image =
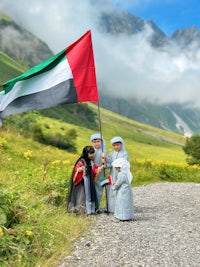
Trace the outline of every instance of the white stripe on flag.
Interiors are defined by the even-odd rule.
[[[60,83],[68,80],[73,78],[72,72],[67,59],[66,59],[62,61],[52,69],[49,71],[40,74],[26,80],[23,80],[16,83],[10,92],[5,95],[1,100],[0,107],[0,111],[3,111],[9,104],[10,103],[19,97],[20,97],[47,90]]]

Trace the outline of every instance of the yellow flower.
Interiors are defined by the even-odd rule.
[[[63,160],[63,165],[70,165],[70,161],[68,160]]]
[[[0,226],[0,236],[3,236],[4,234],[3,230]]]
[[[54,160],[52,163],[52,165],[56,165],[60,164],[61,160]]]
[[[26,230],[26,235],[28,236],[32,236],[33,234],[33,232],[29,230]]]
[[[24,151],[24,157],[29,160],[32,156],[33,151],[29,150],[28,149],[25,153]]]

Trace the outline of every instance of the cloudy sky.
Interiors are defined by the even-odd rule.
[[[127,97],[137,97],[140,99],[148,99],[155,102],[166,103],[173,101],[177,101],[181,102],[190,101],[200,105],[200,51],[195,48],[195,44],[186,52],[181,51],[178,47],[174,46],[167,47],[163,52],[156,50],[149,46],[147,39],[151,34],[151,30],[147,28],[145,31],[131,37],[123,35],[119,36],[106,36],[101,34],[97,26],[97,22],[99,17],[103,11],[107,11],[116,12],[116,9],[127,10],[144,19],[150,19],[154,21],[160,29],[168,35],[177,29],[181,29],[193,25],[199,26],[200,20],[198,21],[200,1],[194,0],[187,1],[177,0],[100,0],[96,1],[86,0],[36,0],[32,1],[22,0],[0,0],[0,10],[14,19],[16,23],[22,26],[46,42],[51,49],[55,54],[76,40],[88,30],[91,28],[96,68],[96,72],[99,90],[108,90],[112,95]],[[185,2],[189,3],[187,7]]]

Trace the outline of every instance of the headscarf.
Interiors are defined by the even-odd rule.
[[[101,144],[102,151],[105,151],[106,149],[106,144],[104,139],[102,135],[98,133],[94,133],[96,134],[92,134],[90,137],[90,141],[92,141],[96,139],[100,139],[102,142],[102,146]]]
[[[115,167],[120,167],[121,173],[122,173],[128,177],[129,183],[131,183],[133,175],[132,177],[132,175],[130,171],[130,164],[126,159],[122,158],[118,158],[112,162],[112,166]]]
[[[124,151],[125,150],[124,146],[125,142],[124,141],[121,137],[117,136],[118,137],[113,137],[110,141],[111,144],[117,143],[119,143],[117,142],[122,143],[122,147],[121,150]]]

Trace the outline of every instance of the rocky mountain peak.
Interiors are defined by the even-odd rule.
[[[191,26],[185,29],[179,29],[174,32],[171,37],[174,41],[175,39],[177,43],[183,47],[190,45],[193,41],[199,42],[199,47],[200,45],[200,32],[196,26],[194,25]]]
[[[37,37],[18,25],[12,20],[5,16],[1,16],[0,23],[0,50],[16,60],[22,62],[30,67],[34,66],[48,58],[53,55],[53,53],[46,44]]]

